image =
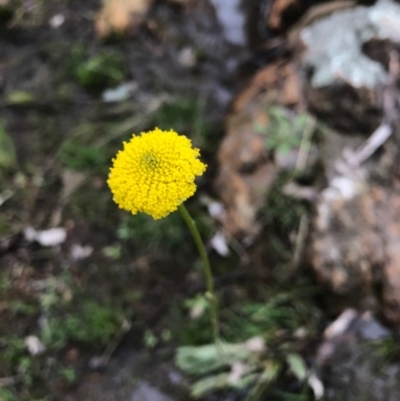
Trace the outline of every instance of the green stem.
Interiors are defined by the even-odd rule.
[[[207,288],[206,297],[210,300],[211,304],[212,322],[214,339],[217,343],[219,339],[218,318],[218,304],[217,299],[215,295],[214,289],[213,278],[211,269],[207,253],[205,247],[198,230],[195,221],[191,217],[185,206],[182,203],[178,208],[192,235],[194,239],[198,249],[201,258],[203,262],[205,276],[206,278],[206,284]]]

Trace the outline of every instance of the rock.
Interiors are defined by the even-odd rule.
[[[254,113],[264,113],[263,106],[254,105],[254,109],[240,115],[231,116],[227,122],[227,136],[221,144],[218,154],[218,160],[220,168],[216,183],[216,188],[227,209],[223,223],[226,229],[233,235],[244,234],[256,234],[260,228],[255,224],[257,211],[263,206],[266,192],[276,177],[276,170],[272,163],[265,145],[265,139],[262,135],[255,132],[253,127]]]
[[[291,9],[300,7],[300,0],[275,0],[273,3],[270,11],[267,18],[267,24],[269,28],[275,30],[282,29],[283,25],[283,15]]]
[[[269,65],[258,71],[248,86],[238,94],[233,103],[233,112],[240,112],[251,102],[265,102],[265,99],[262,99],[263,93],[266,97],[266,92],[270,91],[268,98],[275,101],[281,105],[293,107],[297,106],[301,99],[301,88],[297,69],[294,64],[283,60]]]
[[[178,54],[177,60],[180,65],[187,68],[191,68],[195,66],[197,61],[197,58],[194,50],[190,47],[184,47]]]
[[[148,383],[144,382],[141,382],[137,388],[133,393],[131,397],[130,401],[172,401],[172,398],[162,393],[153,387],[151,387]]]
[[[45,230],[37,231],[31,227],[27,227],[24,232],[25,239],[29,242],[37,241],[40,245],[48,247],[53,247],[61,244],[65,242],[67,235],[66,229],[62,227],[52,228]]]
[[[370,7],[356,7],[336,12],[300,30],[300,36],[305,47],[300,59],[300,73],[296,69],[295,64],[284,60],[273,63],[259,71],[249,85],[236,98],[226,122],[226,134],[218,153],[219,172],[214,186],[226,209],[221,219],[224,226],[231,234],[241,237],[258,233],[257,215],[264,205],[267,193],[278,174],[295,160],[278,158],[276,150],[265,146],[271,135],[271,116],[266,111],[271,104],[277,104],[295,112],[310,108],[329,126],[318,124],[321,129],[317,144],[321,166],[312,172],[314,183],[319,186],[309,199],[315,204],[304,262],[312,268],[320,284],[324,287],[331,312],[338,313],[349,307],[371,310],[384,317],[387,322],[400,329],[400,122],[395,120],[400,108],[392,71],[388,74],[389,55],[400,42],[400,32],[396,27],[400,26],[400,5],[390,1],[381,1]],[[378,125],[382,140],[376,142],[376,136],[365,142],[365,133],[372,134]],[[370,41],[375,41],[368,51],[374,55],[373,59],[366,56],[362,51]],[[360,154],[373,143],[378,144],[373,146],[367,156],[360,158]],[[392,110],[388,109],[386,100],[392,92]],[[383,40],[388,45],[378,49]],[[305,77],[301,87],[299,75]],[[284,135],[279,128],[279,137]]]
[[[227,239],[223,231],[217,231],[216,233],[209,241],[212,248],[220,255],[224,257],[227,257],[230,253],[229,248],[227,243]]]
[[[79,245],[81,244],[74,244],[71,246],[70,255],[71,259],[75,261],[81,260],[90,257],[93,252],[93,247],[89,246],[90,245],[85,246]]]
[[[61,401],[130,401],[131,386],[133,385],[128,386],[124,383],[115,383],[109,377],[96,372],[82,377],[78,387],[73,393],[65,396]]]
[[[193,4],[195,0],[167,0],[169,4],[185,7],[187,7]]]
[[[96,17],[95,25],[97,36],[100,38],[104,38],[116,33],[117,34],[134,34],[140,25],[144,20],[153,2],[152,0],[104,0],[103,7]]]
[[[49,24],[51,28],[56,29],[60,28],[64,23],[65,21],[65,17],[63,14],[59,13],[54,15],[49,19]]]
[[[97,369],[101,368],[101,372],[94,372],[82,375],[76,388],[72,389],[69,394],[61,398],[62,401],[166,401],[187,399],[188,389],[188,382],[176,369],[171,361],[165,361],[164,358],[145,350],[140,354],[129,348],[117,350],[106,365],[98,356]]]
[[[348,10],[339,11],[304,28],[300,33],[300,37],[306,47],[302,62],[313,69],[311,81],[313,87],[323,87],[347,82],[354,87],[376,88],[378,84],[385,82],[386,73],[382,65],[363,54],[361,46],[372,40],[388,40],[395,43],[400,42],[400,32],[396,27],[400,18],[400,5],[390,1],[381,0],[371,7],[358,6]]]
[[[302,62],[306,72],[310,77],[305,89],[306,96],[310,108],[321,118],[335,128],[349,132],[370,132],[379,125],[382,115],[381,94],[383,86],[387,80],[387,72],[382,64],[366,55],[363,50],[367,43],[373,41],[389,41],[393,43],[400,43],[400,31],[396,28],[400,20],[400,5],[394,2],[382,0],[370,7],[358,6],[348,10],[339,11],[317,21],[302,29],[299,36],[304,46]],[[332,99],[340,99],[332,108]]]
[[[327,328],[332,327],[346,315],[351,318],[345,326],[333,336],[325,339],[318,349],[317,354],[317,370],[324,385],[325,393],[324,400],[331,401],[339,399],[343,401],[394,401],[400,398],[400,387],[398,379],[400,372],[400,366],[395,360],[395,340],[390,337],[391,333],[369,314],[360,315],[354,311],[348,310]],[[369,342],[365,339],[371,339],[380,341]],[[372,337],[371,324],[374,328]],[[366,332],[370,333],[365,336]]]
[[[276,178],[278,170],[273,161],[272,155],[266,145],[269,122],[266,110],[270,104],[275,102],[283,105],[294,106],[300,101],[299,81],[294,66],[286,62],[281,62],[270,65],[258,72],[248,87],[239,94],[233,103],[232,110],[226,121],[226,136],[222,142],[218,152],[219,173],[215,182],[215,187],[227,211],[223,215],[222,222],[226,230],[233,235],[241,237],[246,236],[252,237],[259,232],[260,227],[256,222],[257,214],[264,204],[266,195],[269,188]],[[258,125],[266,131],[260,134],[257,130]]]
[[[331,186],[323,191],[317,203],[309,249],[309,262],[314,269],[319,281],[340,297],[342,304],[360,307],[372,307],[383,312],[384,316],[393,324],[400,327],[400,253],[398,245],[400,241],[400,191],[376,185],[372,186],[355,181],[347,181],[343,180],[336,190]],[[381,294],[377,292],[378,285],[381,289]]]
[[[399,365],[394,363],[388,364],[386,360],[380,356],[378,351],[370,350],[365,352],[365,344],[361,343],[355,338],[351,338],[347,341],[342,343],[341,346],[328,365],[324,368],[323,379],[325,386],[325,400],[358,401],[395,401],[399,399],[400,395],[400,388],[398,378],[400,374]]]
[[[124,101],[128,100],[131,95],[139,88],[137,82],[126,82],[121,84],[114,88],[110,88],[106,90],[102,93],[102,100],[106,103],[115,103]]]
[[[241,6],[241,0],[235,0],[228,1],[224,0],[210,0],[210,3],[214,6],[217,18],[222,28],[226,41],[234,45],[241,46],[246,44],[245,22],[246,23],[245,15]]]
[[[380,1],[370,7],[359,7],[335,13],[303,29],[300,35],[306,47],[302,60],[304,71],[310,77],[304,87],[305,97],[309,108],[337,131],[325,130],[319,145],[322,168],[319,174],[319,183],[324,182],[322,190],[314,203],[314,209],[307,253],[307,263],[314,269],[317,279],[328,290],[327,302],[332,311],[338,313],[348,306],[364,309],[371,309],[382,316],[393,325],[400,328],[400,219],[400,182],[399,177],[400,125],[396,118],[400,106],[395,99],[398,95],[393,82],[393,71],[388,75],[388,61],[400,40],[400,32],[393,27],[400,25],[400,5],[390,1]],[[363,52],[365,44],[372,40],[379,41],[386,40],[391,43],[374,52],[376,59],[368,58]],[[380,135],[382,139],[365,158],[358,159],[361,151],[374,142]],[[372,139],[364,142],[365,133],[370,133]],[[387,98],[392,99],[388,108]]]
[[[358,317],[357,311],[351,308],[349,308],[342,312],[339,317],[326,328],[323,335],[324,339],[328,341],[328,342],[342,335],[348,331]]]
[[[327,150],[326,157],[322,157],[327,184],[318,197],[315,206],[311,232],[309,237],[308,258],[307,262],[314,270],[319,281],[330,293],[327,298],[331,310],[338,312],[345,306],[371,309],[381,314],[393,325],[400,328],[400,255],[398,245],[400,241],[400,182],[398,178],[400,142],[399,141],[400,131],[398,123],[391,138],[381,147],[380,152],[369,159],[362,165],[356,166],[343,161],[343,150],[354,142],[354,138],[332,133],[326,132],[324,140]]]
[[[359,320],[356,328],[358,335],[362,338],[366,340],[380,340],[386,338],[390,336],[390,331],[385,327],[369,313],[367,311]]]
[[[39,355],[40,355],[46,351],[46,347],[45,346],[40,340],[37,336],[30,335],[25,338],[25,345],[29,353],[34,356]]]

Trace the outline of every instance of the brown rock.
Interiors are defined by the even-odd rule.
[[[96,17],[95,25],[97,36],[100,38],[104,38],[114,33],[121,34],[134,34],[140,25],[144,20],[154,0],[104,0],[103,7]]]
[[[290,7],[294,7],[299,5],[300,0],[275,0],[272,5],[271,10],[268,16],[267,23],[270,29],[282,29],[283,25],[282,16]]]
[[[383,272],[383,300],[383,312],[386,318],[397,327],[400,327],[400,217],[399,213],[400,209],[400,194],[394,199],[392,200],[391,205],[393,208],[391,211],[391,219],[386,227],[386,246],[387,260]]]
[[[186,7],[193,4],[195,0],[168,0],[168,4],[169,3],[173,5],[181,6]]]
[[[259,71],[257,73],[246,88],[238,94],[233,104],[233,112],[239,112],[245,108],[250,102],[255,101],[260,94],[264,94],[268,91],[268,97],[270,101],[275,101],[279,103],[283,106],[294,107],[300,103],[301,97],[300,83],[298,73],[294,65],[284,60],[267,66]]]
[[[256,234],[259,228],[255,223],[257,213],[263,205],[266,192],[273,181],[276,173],[275,168],[270,160],[265,144],[265,136],[258,134],[254,131],[254,114],[259,113],[264,114],[262,105],[255,105],[253,110],[248,114],[240,114],[229,117],[227,123],[227,135],[221,145],[218,155],[220,170],[216,182],[216,189],[227,208],[227,213],[223,223],[226,229],[233,235]]]
[[[256,222],[258,213],[264,204],[266,195],[269,188],[275,179],[278,169],[274,164],[266,145],[269,124],[267,110],[268,106],[275,103],[285,106],[297,107],[301,99],[298,76],[293,65],[285,61],[281,61],[275,64],[271,64],[258,72],[248,86],[237,97],[232,106],[232,112],[226,122],[226,136],[221,145],[217,156],[220,169],[215,183],[216,190],[226,207],[227,211],[223,224],[230,233],[237,236],[254,235],[259,231],[260,227]],[[263,127],[265,133],[259,134],[256,127]]]
[[[360,187],[354,197],[334,196],[332,188],[323,191],[317,205],[317,210],[313,223],[309,252],[309,261],[315,272],[319,281],[327,287],[340,298],[339,310],[344,304],[364,308],[372,308],[383,313],[386,319],[400,328],[400,191],[376,185],[369,187],[365,185]]]
[[[393,10],[400,11],[395,3],[378,2],[370,7],[346,7],[314,21],[300,29],[299,36],[304,45],[301,61],[305,78],[303,92],[309,109],[337,132],[325,129],[319,144],[322,167],[320,175],[325,186],[315,204],[315,212],[309,237],[308,262],[313,268],[320,283],[330,290],[327,300],[332,311],[337,313],[349,306],[375,310],[389,322],[400,329],[400,198],[399,171],[400,139],[398,90],[396,82],[398,78],[398,40],[380,32],[386,18],[399,18]],[[363,136],[381,132],[377,127],[386,125],[393,136],[377,141],[372,153],[360,162],[356,162],[357,154],[367,144],[371,145],[378,135],[363,143]],[[368,17],[378,12],[383,16],[379,21]],[[376,37],[367,37],[364,32],[376,32]],[[365,49],[370,56],[366,58]]]
[[[311,112],[335,129],[348,133],[360,132],[365,133],[370,133],[377,128],[382,119],[382,92],[376,90],[363,87],[359,88],[352,87],[350,84],[344,83],[340,85],[323,88],[314,88],[308,82],[304,88],[304,94],[306,98]]]

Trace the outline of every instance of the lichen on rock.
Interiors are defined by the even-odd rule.
[[[366,56],[363,51],[363,45],[372,40],[389,40],[393,42],[400,42],[400,30],[397,25],[400,18],[400,5],[390,1],[380,1],[371,7],[360,6],[349,10],[344,10],[333,14],[328,17],[318,21],[302,30],[300,36],[307,49],[304,55],[303,61],[306,66],[314,69],[311,82],[315,89],[347,81],[353,87],[375,88],[378,84],[384,83],[387,77],[387,73],[381,64]]]

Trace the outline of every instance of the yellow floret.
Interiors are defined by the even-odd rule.
[[[198,149],[192,147],[191,142],[187,137],[177,134],[174,130],[164,131],[157,128],[152,131],[133,136],[129,142],[124,142],[124,149],[120,151],[114,159],[107,181],[113,195],[113,199],[119,207],[134,214],[141,212],[147,213],[155,219],[161,219],[177,209],[179,205],[194,194],[196,190],[195,177],[203,174],[207,166],[199,160],[200,153]]]

